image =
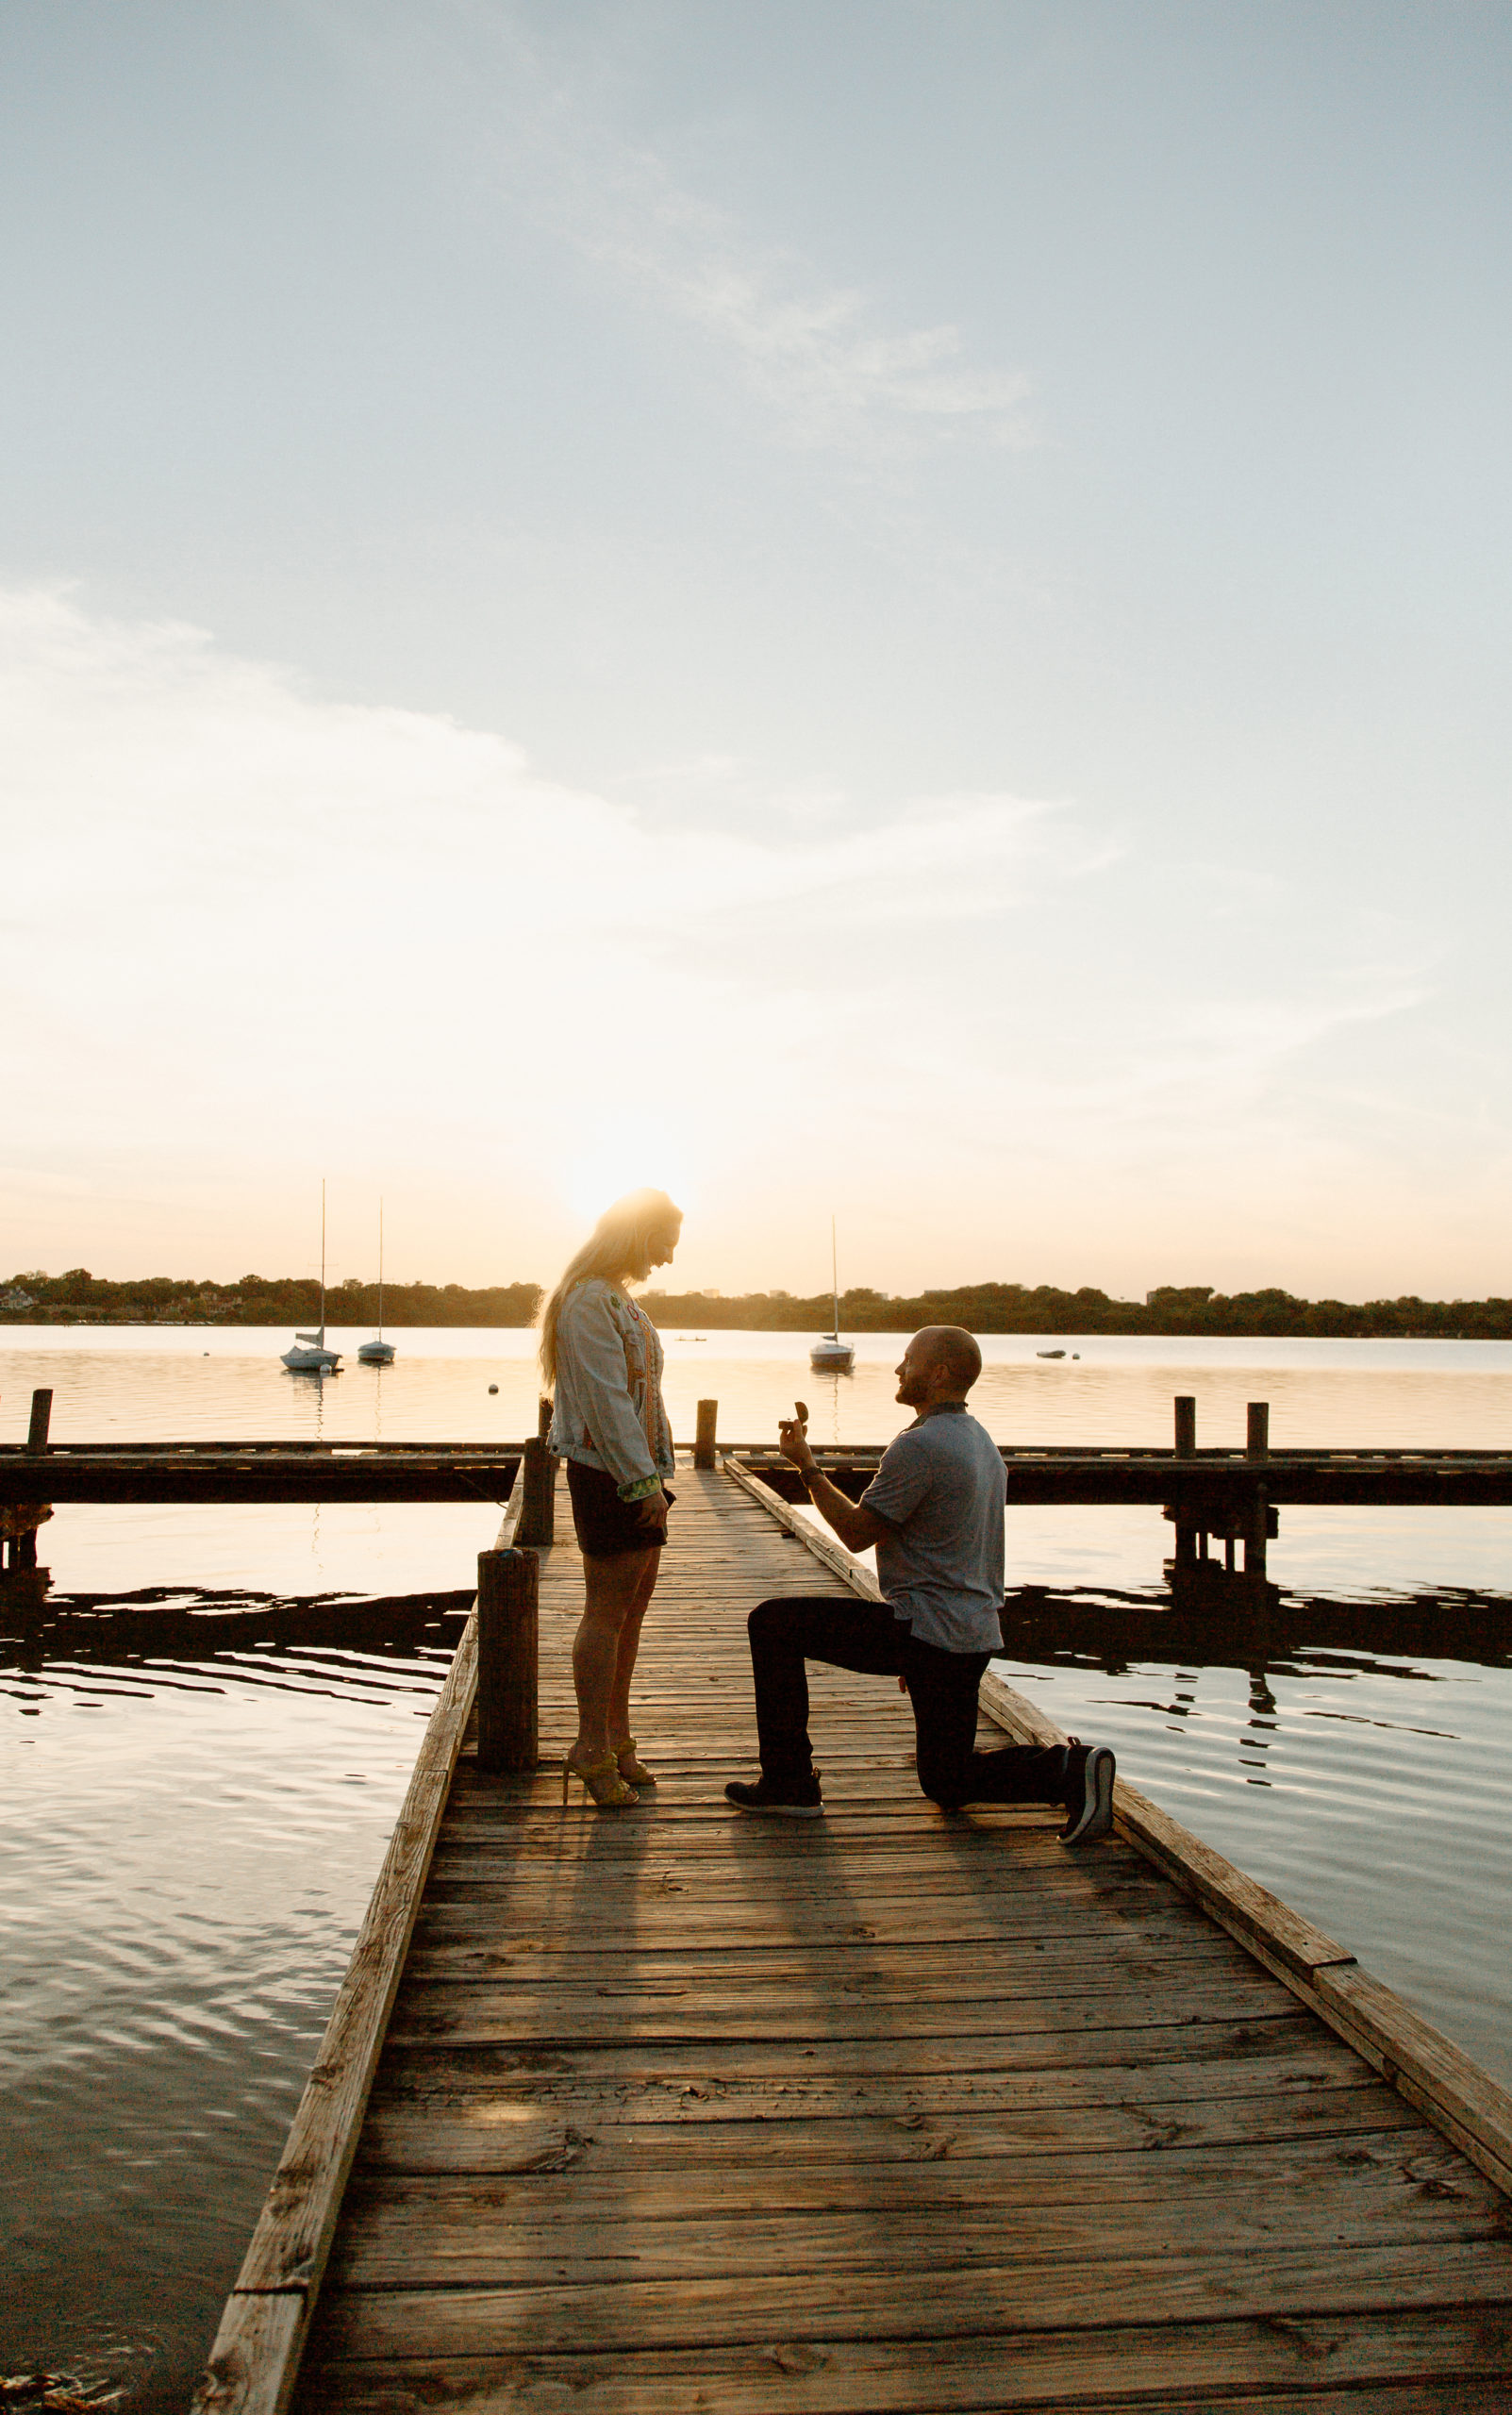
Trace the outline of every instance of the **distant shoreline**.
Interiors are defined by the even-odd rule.
[[[1115,1299],[1099,1290],[989,1283],[897,1297],[859,1287],[840,1296],[840,1324],[847,1332],[909,1332],[928,1323],[959,1324],[980,1334],[1311,1339],[1512,1340],[1512,1299],[1430,1301],[1413,1296],[1354,1304],[1332,1299],[1309,1302],[1274,1288],[1225,1296],[1204,1287],[1161,1287],[1140,1302]],[[115,1284],[75,1269],[57,1278],[26,1274],[0,1283],[0,1324],[307,1327],[320,1316],[319,1286],[309,1279],[248,1277],[229,1286],[162,1277]],[[673,1293],[654,1289],[640,1295],[651,1318],[663,1329],[827,1332],[833,1320],[830,1295]],[[383,1315],[385,1329],[425,1327],[521,1328],[534,1323],[541,1293],[534,1282],[495,1287],[385,1285]],[[327,1292],[326,1322],[344,1328],[377,1324],[377,1287],[346,1283]]]

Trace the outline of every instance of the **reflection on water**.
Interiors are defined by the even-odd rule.
[[[0,1774],[6,1807],[0,1852],[6,1975],[0,1998],[0,2182],[6,2204],[8,2287],[0,2297],[0,2371],[47,2365],[95,2384],[128,2380],[141,2407],[181,2407],[237,2268],[382,1857],[448,1653],[441,1641],[367,1652],[261,1642],[219,1656],[32,1652],[29,1666],[12,1632],[0,1680]]]
[[[37,2364],[134,2382],[140,2407],[180,2407],[235,2272],[380,1860],[494,1509],[395,1504],[379,1507],[62,1508],[42,1534],[46,1571],[0,1593],[0,1861],[8,1950],[0,2003],[0,2161],[14,2284],[0,2299],[0,2371]],[[1154,1508],[1032,1509],[1009,1517],[1009,1675],[1069,1728],[1113,1742],[1128,1776],[1330,1931],[1488,2064],[1512,2079],[1512,1983],[1500,1928],[1512,1874],[1511,1510],[1284,1511],[1266,1595],[1169,1593],[1161,1580],[1171,1534]],[[52,1386],[56,1441],[274,1437],[506,1441],[534,1430],[537,1384],[530,1334],[401,1332],[395,1366],[302,1380],[277,1364],[288,1333],[0,1329],[0,1440],[24,1440],[31,1386]],[[1269,1399],[1275,1443],[1512,1447],[1512,1344],[1189,1343],[1063,1337],[990,1337],[975,1407],[1000,1441],[1165,1442],[1176,1391],[1197,1395],[1200,1441],[1242,1443],[1246,1400]],[[668,1393],[677,1431],[690,1435],[698,1398],[717,1397],[723,1438],[758,1442],[802,1394],[821,1441],[883,1441],[906,1420],[893,1400],[896,1338],[860,1336],[853,1376],[815,1376],[804,1335],[720,1335],[669,1343]],[[1053,1341],[1082,1351],[1079,1362],[1036,1359]]]

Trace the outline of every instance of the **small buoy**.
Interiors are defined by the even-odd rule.
[[[490,1384],[488,1388],[490,1394],[497,1394],[499,1388],[497,1384]]]
[[[202,1353],[203,1356],[209,1356],[208,1350]]]

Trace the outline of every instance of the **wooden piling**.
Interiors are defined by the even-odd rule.
[[[1256,1488],[1245,1540],[1244,1573],[1263,1583],[1267,1574],[1267,1544],[1271,1524],[1267,1489],[1262,1485]],[[1251,1461],[1266,1461],[1269,1457],[1269,1403],[1253,1401],[1247,1405],[1246,1458]]]
[[[555,1539],[556,1460],[540,1434],[526,1441],[518,1480],[523,1489],[523,1505],[516,1535],[517,1543],[537,1548],[550,1547]]]
[[[1263,1581],[1267,1574],[1267,1548],[1270,1522],[1269,1502],[1264,1484],[1256,1486],[1244,1538],[1244,1573],[1246,1576]]]
[[[533,1550],[489,1550],[478,1555],[477,1633],[477,1758],[480,1769],[494,1772],[535,1771],[539,1740],[539,1561]]]
[[[41,1455],[47,1449],[53,1396],[52,1389],[37,1388],[32,1394],[26,1453]],[[36,1569],[38,1562],[37,1529],[35,1524],[18,1527],[10,1537],[6,1554],[6,1564],[13,1571]],[[39,1521],[52,1513],[39,1506],[34,1514]]]
[[[1196,1453],[1196,1401],[1194,1396],[1175,1396],[1173,1401],[1174,1418],[1174,1457],[1192,1457]],[[1172,1514],[1175,1530],[1175,1566],[1182,1571],[1195,1570],[1199,1562],[1199,1530],[1196,1521],[1177,1508]],[[1202,1557],[1205,1557],[1205,1534],[1203,1538]]]
[[[700,1400],[697,1404],[696,1436],[693,1456],[694,1467],[712,1471],[716,1464],[716,1442],[718,1400]]]

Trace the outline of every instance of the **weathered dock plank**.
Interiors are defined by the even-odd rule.
[[[1203,1851],[1174,1888],[1184,1834],[1150,1807],[1151,1833],[1069,1854],[1038,1813],[943,1818],[917,1795],[906,1704],[881,1682],[814,1671],[814,1727],[829,1810],[816,1824],[754,1823],[722,1805],[722,1781],[753,1766],[743,1611],[761,1595],[855,1587],[855,1565],[797,1550],[754,1485],[687,1470],[641,1658],[640,1743],[662,1783],[626,1816],[560,1808],[556,1772],[490,1779],[459,1756],[298,2381],[299,2409],[406,2408],[459,2397],[481,2413],[570,2405],[585,2415],[1087,2407],[1392,2409],[1396,2415],[1503,2404],[1512,2378],[1512,2260],[1504,2195],[1309,2005],[1324,1983],[1352,1982],[1357,2027],[1384,2015],[1348,1953]],[[565,1540],[541,1559],[542,1755],[557,1756],[573,1733],[568,1649],[580,1598],[574,1549]]]

